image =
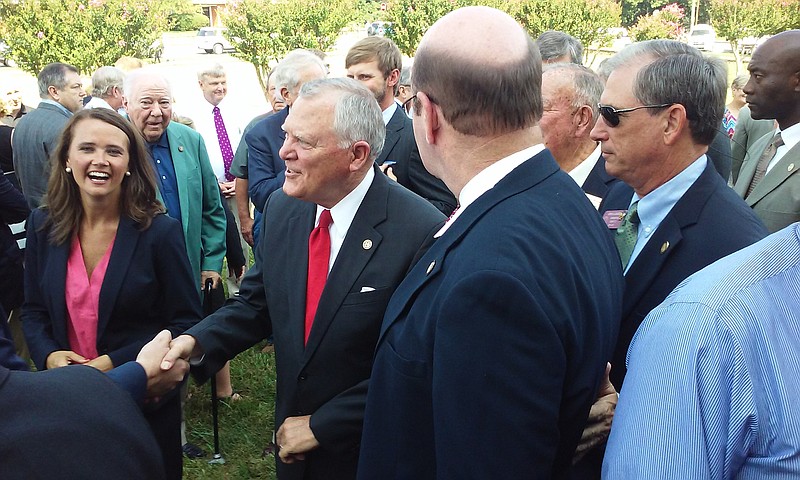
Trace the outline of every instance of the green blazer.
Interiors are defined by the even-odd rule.
[[[205,144],[199,133],[192,129],[176,122],[170,122],[166,130],[170,151],[177,179],[182,223],[187,253],[198,288],[200,289],[200,271],[221,271],[226,248],[226,217],[222,206],[218,182],[210,164]]]
[[[763,221],[771,234],[795,222],[800,221],[800,177],[797,173],[800,169],[800,144],[796,145],[785,154],[765,176],[761,182],[755,187],[750,195],[746,197],[746,192],[755,172],[756,166],[761,155],[772,140],[773,134],[771,133],[762,137],[749,149],[744,161],[734,189],[746,202]]]

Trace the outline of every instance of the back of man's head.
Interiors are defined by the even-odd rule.
[[[525,129],[533,126],[542,116],[541,82],[541,58],[535,42],[512,17],[490,7],[466,7],[450,13],[438,21],[427,32],[417,51],[412,74],[412,84],[415,92],[424,92],[431,101],[440,107],[445,120],[460,134],[475,136],[492,136]],[[497,55],[497,51],[504,51],[505,55]]]
[[[276,66],[271,75],[275,86],[276,94],[282,98],[280,91],[285,88],[290,92],[298,92],[302,82],[304,73],[311,71],[320,73],[314,78],[324,78],[327,73],[327,69],[323,61],[316,55],[308,50],[296,49],[287,54]]]
[[[548,30],[539,35],[536,40],[542,59],[543,63],[572,63],[582,65],[583,53],[583,46],[578,39],[564,32],[553,30]]]
[[[48,87],[53,86],[59,89],[64,89],[67,85],[66,76],[68,72],[73,72],[80,75],[79,69],[69,64],[58,62],[47,64],[40,72],[37,78],[40,98],[45,99],[52,99]]]
[[[91,80],[92,84],[92,95],[101,98],[105,98],[111,94],[110,90],[116,87],[122,90],[125,77],[125,73],[118,68],[111,66],[104,66],[97,69],[93,75]]]

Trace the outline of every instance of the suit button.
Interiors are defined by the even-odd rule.
[[[299,378],[299,380],[304,381],[306,380],[306,375],[301,375]]]

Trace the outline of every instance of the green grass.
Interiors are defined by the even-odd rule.
[[[262,353],[260,343],[237,356],[231,363],[231,374],[234,390],[242,395],[244,399],[234,402],[220,401],[219,409],[220,452],[226,461],[225,465],[210,465],[208,461],[213,453],[213,434],[209,383],[199,386],[194,383],[190,384],[190,397],[186,405],[187,433],[189,440],[208,452],[207,458],[197,459],[184,459],[184,479],[192,480],[209,479],[275,479],[275,458],[271,455],[262,458],[262,451],[271,441],[274,424],[275,366],[274,353]]]

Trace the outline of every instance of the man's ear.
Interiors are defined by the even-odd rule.
[[[419,91],[416,95],[417,100],[416,102],[414,115],[420,115],[422,118],[422,126],[426,141],[432,145],[436,143],[437,137],[439,132],[441,111],[437,105],[430,100],[426,93]],[[416,106],[421,107],[417,113]]]
[[[579,107],[575,114],[576,128],[576,136],[581,137],[589,136],[588,135],[596,123],[592,107],[588,105],[584,105]]]
[[[350,163],[350,172],[360,171],[364,167],[365,163],[370,162],[370,147],[367,142],[362,140],[355,143],[351,146],[353,157]]]
[[[387,79],[387,84],[393,87],[399,82],[400,73],[400,69],[393,69],[390,73]]]
[[[680,137],[684,129],[688,130],[689,129],[687,113],[684,106],[676,103],[669,107],[663,124],[663,136],[665,145],[673,145]]]
[[[55,86],[51,85],[49,85],[47,90],[52,99],[56,100],[57,101],[60,97],[58,90]]]

